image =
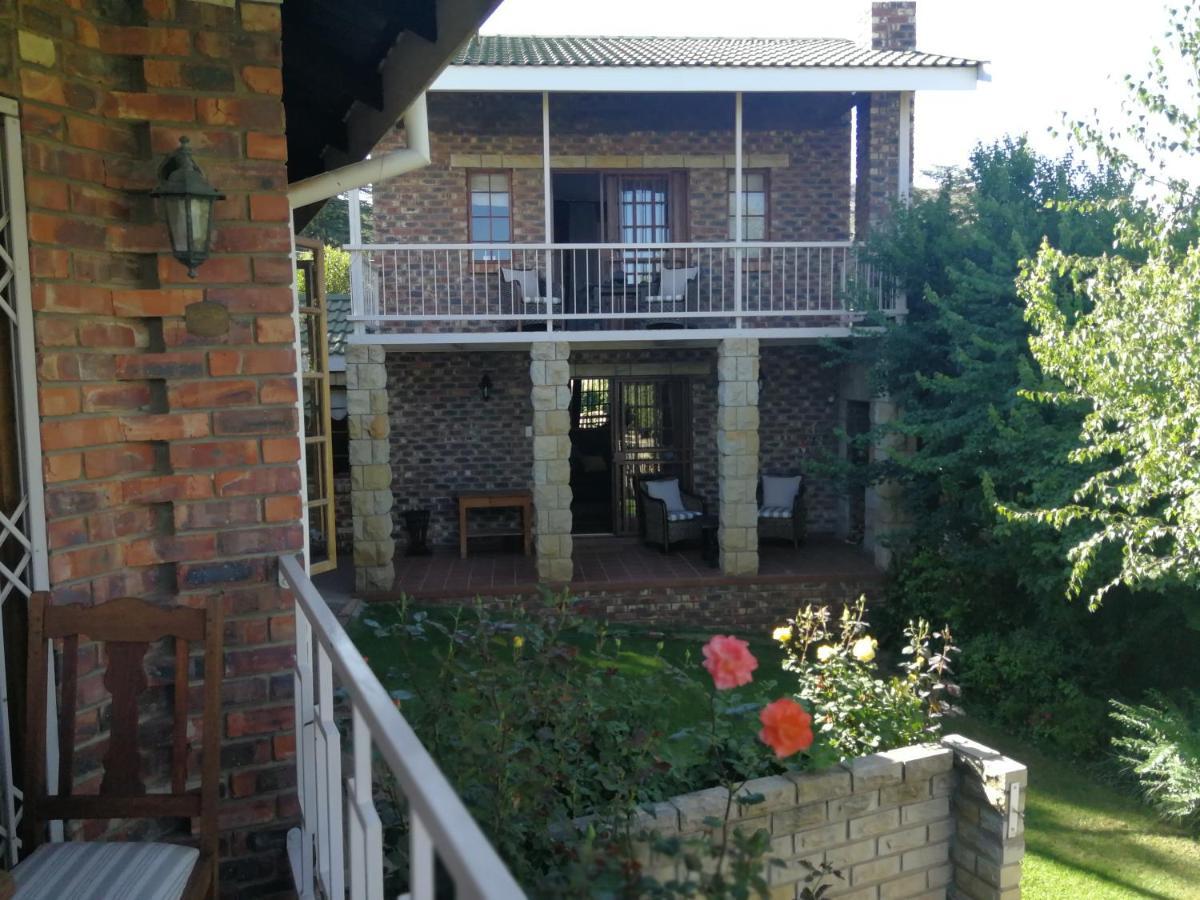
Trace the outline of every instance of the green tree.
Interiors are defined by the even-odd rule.
[[[1073,451],[1073,491],[1067,500],[1013,516],[1016,521],[1038,520],[1076,534],[1069,551],[1072,595],[1087,595],[1093,608],[1117,585],[1140,589],[1200,584],[1200,250],[1196,192],[1184,175],[1200,143],[1200,16],[1191,3],[1174,12],[1167,38],[1173,52],[1155,50],[1147,77],[1129,83],[1133,97],[1124,131],[1145,158],[1131,157],[1117,140],[1122,130],[1075,123],[1075,135],[1127,178],[1152,190],[1122,207],[1116,242],[1110,251],[1070,247],[1049,236],[1018,284],[1035,332],[1030,344],[1037,362],[1059,384],[1030,394],[1054,406],[1078,406],[1086,410],[1079,433],[1080,447]],[[1200,628],[1200,606],[1191,592],[1185,607],[1194,625]],[[1189,97],[1175,98],[1178,84],[1187,83]],[[1171,77],[1182,70],[1187,79]],[[1095,205],[1082,209],[1096,215]]]

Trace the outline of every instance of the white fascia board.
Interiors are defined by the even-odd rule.
[[[984,75],[983,66],[903,67],[645,67],[497,66],[448,66],[430,86],[433,91],[506,92],[711,92],[839,92],[862,91],[973,90]]]

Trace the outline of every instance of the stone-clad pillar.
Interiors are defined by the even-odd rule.
[[[545,582],[568,583],[573,576],[570,468],[570,369],[569,365],[570,343],[563,342],[536,342],[532,345],[530,370],[532,387],[533,427],[533,501],[535,516],[537,566],[539,579]]]
[[[355,585],[357,590],[388,590],[394,582],[393,557],[394,553],[390,454],[387,379],[384,347],[356,345],[347,348],[347,391],[349,447],[351,470],[351,502],[354,532]]]
[[[721,570],[728,575],[752,575],[758,572],[757,487],[759,471],[759,341],[755,338],[723,339],[718,348],[718,394],[719,540]]]

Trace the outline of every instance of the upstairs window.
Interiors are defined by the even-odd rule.
[[[512,203],[510,174],[506,172],[474,172],[468,174],[470,242],[475,243],[512,243]],[[506,261],[511,259],[511,252],[507,250],[484,249],[473,251],[473,258],[477,261]]]
[[[763,172],[743,172],[742,212],[743,216],[743,241],[767,241],[767,206],[768,202],[767,175]],[[728,173],[728,235],[730,240],[736,240],[736,214],[737,208],[736,173]]]

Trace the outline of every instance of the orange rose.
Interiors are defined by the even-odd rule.
[[[747,642],[731,636],[717,636],[711,638],[703,647],[704,667],[711,675],[717,690],[724,690],[747,684],[752,680],[752,672],[759,664],[749,650]]]
[[[813,742],[813,735],[811,727],[812,719],[802,706],[789,698],[780,698],[763,708],[759,714],[763,727],[759,734],[760,739],[774,750],[776,756],[781,759],[809,748]]]

